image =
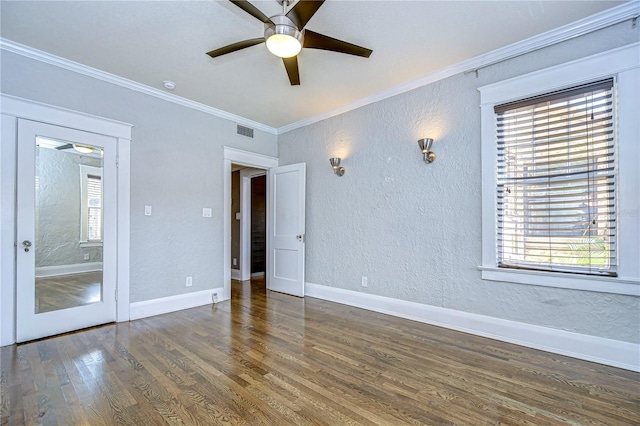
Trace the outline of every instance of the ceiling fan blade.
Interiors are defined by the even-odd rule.
[[[222,55],[230,53],[249,47],[265,42],[265,38],[257,38],[253,39],[246,40],[239,42],[211,51],[207,53],[210,57],[215,58]]]
[[[265,23],[272,23],[269,17],[268,17],[262,12],[257,8],[246,0],[229,0],[234,4],[241,9],[259,20]]]
[[[359,56],[367,58],[371,55],[372,50],[343,41],[305,29],[303,47],[306,48],[310,48],[326,50],[353,55]]]
[[[64,144],[66,145],[61,145],[56,147],[55,149],[58,150],[64,150],[73,148],[73,144]]]
[[[287,72],[290,82],[292,86],[300,85],[297,56],[289,58],[283,58],[283,62]]]
[[[299,0],[293,8],[286,14],[287,18],[288,18],[296,24],[299,30],[302,30],[307,23],[316,12],[320,8],[324,2],[324,0]]]

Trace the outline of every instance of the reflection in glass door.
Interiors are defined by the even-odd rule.
[[[24,120],[20,120],[18,128],[18,231],[19,245],[17,255],[17,328],[19,342],[108,322],[115,321],[115,138]]]
[[[35,267],[35,314],[100,302],[102,298],[102,148],[84,145],[36,136],[35,200],[35,239],[34,243]]]

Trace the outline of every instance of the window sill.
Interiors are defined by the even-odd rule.
[[[505,282],[530,285],[588,291],[635,296],[640,296],[640,280],[629,278],[603,277],[561,273],[500,268],[493,266],[479,266],[478,268],[481,272],[483,280]]]
[[[80,246],[81,248],[96,247],[101,247],[103,246],[103,242],[99,241],[101,242],[91,241],[92,242],[84,241],[80,241]]]

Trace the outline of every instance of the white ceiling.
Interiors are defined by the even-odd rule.
[[[332,110],[445,67],[570,23],[623,3],[614,1],[357,1],[328,0],[306,25],[308,29],[373,49],[370,59],[312,49],[304,49],[299,56],[301,86],[290,86],[282,61],[269,53],[262,44],[215,59],[208,57],[206,52],[241,40],[262,37],[263,24],[228,1],[1,1],[1,37],[162,90],[162,80],[173,80],[177,86],[173,94],[277,128]],[[269,16],[279,13],[280,7],[275,0],[253,0],[253,4]]]

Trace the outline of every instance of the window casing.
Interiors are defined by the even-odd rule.
[[[478,267],[484,280],[521,284],[582,290],[640,296],[640,196],[640,121],[637,116],[640,109],[640,58],[637,54],[640,43],[634,43],[626,46],[479,88],[481,101],[482,207],[482,263]],[[504,252],[500,258],[498,234],[499,227],[498,202],[499,196],[498,147],[496,140],[498,125],[496,107],[508,105],[521,100],[525,100],[590,83],[609,79],[614,80],[613,111],[616,126],[615,137],[615,172],[613,181],[608,177],[604,186],[614,190],[616,197],[614,205],[615,212],[602,215],[583,206],[582,211],[587,216],[596,214],[596,222],[608,222],[606,216],[615,221],[614,250],[610,254],[609,261],[613,268],[606,269],[592,268],[585,275],[578,270],[562,271],[558,269],[528,265],[512,265],[505,267],[499,263],[499,259],[505,261]],[[531,237],[536,231],[532,228],[549,227],[530,224]]]

